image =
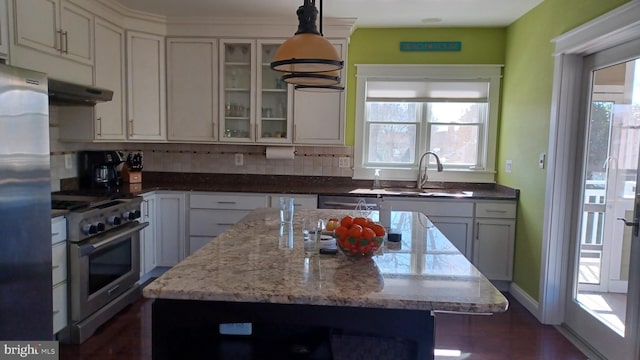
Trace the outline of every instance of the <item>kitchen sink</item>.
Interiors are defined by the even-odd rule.
[[[349,193],[356,194],[364,194],[387,195],[403,195],[410,196],[433,197],[471,197],[474,193],[471,191],[462,191],[455,189],[419,189],[407,187],[394,187],[392,188],[383,188],[379,189],[363,188],[353,190]]]

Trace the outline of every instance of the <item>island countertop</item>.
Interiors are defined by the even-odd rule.
[[[294,304],[481,313],[504,312],[508,306],[508,301],[442,234],[423,214],[410,212],[392,212],[391,227],[402,234],[401,248],[395,250],[383,249],[382,253],[369,260],[353,260],[341,254],[304,256],[301,225],[303,217],[338,218],[355,211],[337,210],[296,210],[291,230],[280,224],[278,209],[256,209],[233,227],[227,230],[144,288],[143,293],[147,298],[261,303]],[[289,246],[289,230],[293,235],[292,246]],[[377,220],[378,212],[372,212],[369,216]]]

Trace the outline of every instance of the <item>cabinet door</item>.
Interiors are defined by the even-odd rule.
[[[156,220],[155,224],[156,250],[156,262],[157,266],[174,266],[184,258],[185,250],[185,193],[156,193]]]
[[[60,0],[20,0],[14,2],[15,10],[15,36],[17,44],[54,54],[59,54],[61,47],[61,39],[59,19],[59,12]]]
[[[58,284],[52,288],[52,299],[53,321],[53,328],[52,330],[54,334],[58,332],[67,326],[67,313],[68,309],[67,294],[67,281]]]
[[[472,262],[472,250],[473,228],[473,222],[472,218],[440,217],[428,217],[431,221],[446,238],[466,257]]]
[[[8,5],[7,0],[0,0],[0,57],[4,59],[8,58],[9,52],[9,44],[8,46],[9,39],[8,32],[9,28],[8,15]]]
[[[168,39],[167,44],[167,62],[168,140],[197,141],[217,141],[216,121],[218,113],[218,60],[217,39]]]
[[[126,140],[125,88],[125,37],[122,29],[97,17],[95,23],[95,54],[94,81],[96,86],[108,89],[114,92],[112,101],[95,104],[95,110],[96,124],[94,138],[98,140]]]
[[[474,255],[474,259],[473,263],[484,276],[491,280],[506,280],[510,281],[512,279],[513,259],[515,228],[515,220],[495,219],[484,218],[477,220],[475,243],[473,249]]]
[[[289,86],[282,80],[282,73],[275,71],[270,68],[270,64],[276,52],[283,41],[269,41],[261,40],[257,42],[258,70],[256,88],[258,89],[257,93],[256,106],[258,110],[255,114],[257,121],[257,142],[278,143],[292,143],[292,128],[291,113],[293,88]]]
[[[220,44],[220,103],[225,105],[220,110],[220,142],[253,142],[255,138],[255,96],[256,72],[255,68],[256,60],[255,50],[256,46],[254,40],[240,39],[221,39]]]
[[[62,33],[61,42],[61,52],[64,57],[83,63],[93,65],[93,15],[86,11],[74,5],[67,1],[63,0],[61,4],[61,29]]]
[[[152,195],[144,195],[141,207],[142,215],[141,222],[149,222],[149,226],[148,226],[142,230],[140,235],[141,247],[140,251],[141,257],[141,262],[140,267],[141,273],[141,277],[153,270],[156,266],[156,250],[155,227],[155,219],[156,215],[155,206],[155,195],[151,194]]]
[[[294,94],[294,143],[299,144],[335,144],[342,145],[345,141],[345,91],[333,92],[311,92],[297,90]],[[346,52],[346,42],[331,41],[332,42],[347,65]],[[346,68],[343,68],[340,75],[344,84],[346,76]]]
[[[165,54],[163,36],[134,32],[127,32],[128,111],[129,139],[134,140],[166,140],[165,82]]]

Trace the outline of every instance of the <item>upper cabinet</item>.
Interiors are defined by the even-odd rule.
[[[221,127],[220,142],[229,142],[291,143],[291,92],[289,88],[281,79],[281,74],[270,69],[270,62],[282,42],[277,40],[231,39],[222,39],[220,45],[220,102],[225,105],[220,108]]]
[[[168,140],[175,141],[213,142],[217,140],[218,96],[218,45],[216,39],[196,38],[169,38],[167,42],[167,90],[168,112],[167,118],[168,128]]]
[[[95,51],[94,82],[96,86],[114,91],[112,101],[96,104],[95,112],[94,140],[125,140],[127,136],[126,129],[126,92],[125,69],[126,64],[125,57],[125,34],[123,29],[107,21],[95,18]]]
[[[15,2],[16,21],[15,26],[17,44],[73,60],[81,63],[92,64],[93,60],[93,16],[88,12],[65,0],[21,0]]]
[[[255,108],[256,80],[256,57],[255,53],[256,45],[255,40],[241,39],[223,39],[220,43],[220,103],[225,105],[220,111],[222,142],[255,142],[255,118],[252,112]]]
[[[132,31],[127,31],[127,78],[128,100],[127,107],[129,139],[137,141],[154,140],[166,140],[165,61],[164,36]]]
[[[345,141],[345,91],[333,92],[310,92],[297,90],[294,94],[294,143],[299,144],[332,144],[343,145]],[[345,63],[347,64],[347,45],[346,41],[339,41],[333,40],[331,42],[335,46]],[[343,84],[346,79],[346,65],[345,65],[340,74]]]
[[[258,40],[257,45],[258,64],[257,71],[257,81],[256,116],[258,125],[256,133],[258,142],[279,143],[291,143],[292,139],[292,123],[291,118],[292,110],[293,89],[282,80],[282,73],[275,71],[270,68],[270,64],[276,52],[283,41],[275,41]]]
[[[8,22],[9,19],[8,14],[8,0],[0,0],[0,59],[7,59],[9,54],[9,37],[8,33],[9,29]]]

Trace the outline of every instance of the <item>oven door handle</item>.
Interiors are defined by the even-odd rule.
[[[149,222],[142,223],[138,223],[133,226],[122,229],[117,230],[114,234],[111,234],[107,237],[97,242],[79,246],[79,257],[85,256],[102,247],[108,245],[115,244],[114,241],[120,238],[124,240],[127,236],[129,234],[137,232],[143,229],[149,225]]]

